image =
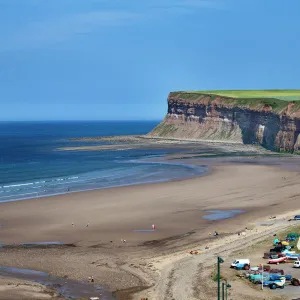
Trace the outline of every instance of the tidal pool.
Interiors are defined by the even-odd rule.
[[[79,281],[67,278],[53,276],[44,272],[26,269],[13,268],[0,266],[0,272],[1,276],[11,277],[21,279],[28,280],[33,282],[37,282],[49,288],[57,290],[60,295],[66,298],[72,299],[83,298],[98,297],[102,300],[111,300],[115,299],[110,292],[104,291],[102,286],[95,284],[90,283],[83,281]]]
[[[231,218],[238,214],[245,212],[244,210],[209,210],[205,212],[210,214],[208,214],[203,216],[204,219],[210,220],[212,221],[226,219]]]

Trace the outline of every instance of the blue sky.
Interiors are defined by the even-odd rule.
[[[164,116],[167,106],[166,99],[169,92],[175,90],[300,88],[299,72],[300,68],[300,0],[294,0],[127,0],[0,0],[0,97],[1,101],[0,120],[53,120],[160,119]]]

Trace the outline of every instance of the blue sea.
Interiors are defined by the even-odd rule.
[[[0,202],[19,200],[71,192],[145,183],[166,181],[176,179],[196,176],[204,172],[203,168],[189,165],[164,163],[152,163],[151,159],[171,153],[178,152],[178,149],[141,149],[94,151],[56,151],[61,147],[88,145],[95,145],[99,143],[71,141],[70,138],[83,137],[144,134],[152,130],[159,122],[155,121],[128,121],[124,122],[108,121],[77,121],[55,122],[0,122]]]

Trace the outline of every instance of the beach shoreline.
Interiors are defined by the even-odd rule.
[[[136,161],[136,163],[141,164],[167,165],[170,166],[181,166],[185,168],[189,168],[198,169],[196,173],[188,176],[186,175],[181,177],[175,178],[163,178],[156,180],[155,179],[148,182],[138,182],[138,181],[130,183],[125,184],[121,184],[110,186],[89,188],[85,189],[76,190],[68,189],[64,191],[60,192],[45,194],[37,194],[36,196],[32,196],[20,198],[11,199],[7,200],[0,200],[0,203],[20,201],[25,201],[35,199],[40,199],[57,196],[69,194],[84,193],[84,192],[95,191],[114,188],[143,185],[149,185],[160,183],[173,182],[191,179],[192,178],[196,178],[208,175],[211,170],[209,166],[205,165],[199,166],[195,164],[191,164],[183,162],[179,163],[174,161],[168,160],[163,156],[161,158],[162,160],[147,159],[139,160],[133,160],[130,162]]]
[[[201,166],[195,160],[189,163],[188,158],[204,159],[241,156],[246,157],[255,157],[259,156],[268,157],[282,157],[277,153],[271,153],[258,146],[213,142],[209,146],[200,141],[195,141],[189,140],[185,141],[173,140],[140,136],[112,136],[114,137],[84,138],[69,139],[82,142],[99,141],[105,141],[112,144],[106,145],[95,145],[91,146],[82,144],[78,146],[53,149],[54,152],[70,153],[75,152],[89,153],[105,151],[120,153],[124,150],[144,151],[148,149],[154,153],[159,149],[165,151],[163,154],[146,157],[136,157],[125,162],[138,166],[150,164],[159,168],[162,164],[166,164],[169,169],[165,169],[165,173],[157,176],[150,174],[150,177],[137,179],[140,174],[124,182],[126,174],[121,178],[114,180],[110,184],[101,182],[101,176],[105,178],[109,174],[74,173],[63,176],[53,177],[46,178],[46,177],[37,178],[33,180],[7,183],[0,187],[1,196],[0,202],[7,202],[25,200],[36,198],[41,198],[85,191],[98,190],[108,188],[163,182],[179,181],[205,175],[207,166],[212,163],[208,160],[204,161]],[[174,177],[172,167],[182,168],[183,173],[178,170],[178,174]],[[9,188],[16,189],[16,195],[10,194]],[[193,172],[186,172],[190,168],[194,168]],[[102,172],[100,167],[98,172]],[[144,174],[148,170],[143,170]],[[167,152],[172,149],[171,153]]]
[[[215,238],[208,234],[215,230],[219,232],[218,240],[235,234],[259,219],[265,220],[268,216],[290,211],[291,206],[295,210],[300,208],[296,195],[298,190],[299,182],[296,171],[287,170],[281,167],[243,164],[235,164],[231,162],[217,160],[211,163],[212,172],[205,176],[179,181],[113,188],[21,201],[0,203],[0,242],[9,245],[23,243],[53,241],[65,243],[74,243],[76,247],[56,248],[28,248],[16,247],[0,248],[0,258],[3,265],[10,267],[20,267],[42,271],[58,276],[66,276],[81,281],[93,275],[98,283],[103,284],[106,289],[132,292],[134,287],[152,286],[163,274],[158,275],[158,271],[152,270],[151,263],[159,257],[178,257],[178,253],[183,253],[186,257],[189,249],[210,244]],[[206,220],[202,218],[208,210],[232,210],[239,209],[246,211],[231,218],[215,221]],[[157,231],[138,233],[133,229],[150,229],[152,224],[157,224]],[[195,159],[196,163],[203,164],[203,160]],[[290,162],[294,165],[294,159]]]

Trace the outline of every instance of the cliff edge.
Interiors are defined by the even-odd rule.
[[[265,90],[263,91],[222,91],[192,92],[171,92],[168,97],[168,111],[166,116],[162,122],[147,135],[154,137],[174,138],[183,139],[193,139],[228,142],[235,142],[247,144],[259,144],[272,151],[299,152],[300,148],[300,90]]]

